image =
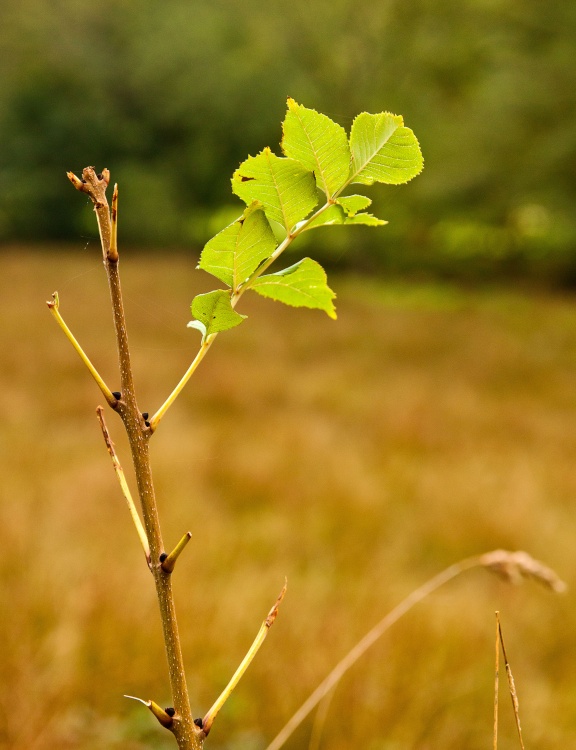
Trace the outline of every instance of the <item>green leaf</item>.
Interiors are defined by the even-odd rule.
[[[351,155],[345,130],[326,116],[296,103],[293,99],[288,98],[288,109],[283,125],[282,149],[285,154],[301,163],[307,170],[315,173],[317,186],[330,198],[346,183],[349,175]]]
[[[351,129],[350,144],[352,154],[351,183],[373,184],[375,181],[390,184],[401,184],[407,182],[417,175],[423,169],[423,160],[420,148],[414,133],[403,125],[403,118],[389,113],[372,114],[362,113],[355,118]]]
[[[306,307],[324,310],[331,318],[336,319],[335,307],[332,301],[336,295],[328,286],[326,274],[323,268],[315,261],[305,258],[294,265],[276,273],[262,276],[255,280],[251,287],[255,291],[261,295],[295,307]]]
[[[262,261],[270,257],[277,245],[276,240],[260,203],[255,201],[247,208],[242,216],[219,233],[206,244],[202,252],[198,267],[214,275],[234,290],[253,273]]]
[[[250,157],[239,166],[232,178],[232,190],[248,205],[254,201],[261,202],[267,218],[282,225],[288,234],[295,224],[306,217],[317,204],[318,198],[313,174],[302,167],[300,163],[293,159],[279,157],[272,153],[270,148],[266,148],[255,157]]]
[[[347,214],[339,202],[331,206],[306,226],[305,231],[323,226],[360,224],[370,226],[381,226],[387,224],[387,221],[379,219],[371,214],[367,213],[363,213]]]
[[[348,216],[353,216],[358,212],[370,206],[372,202],[371,199],[361,195],[352,195],[350,196],[343,196],[338,198],[336,202],[338,204],[342,207]]]
[[[349,225],[383,226],[388,224],[388,221],[380,219],[372,214],[363,212],[360,212],[352,216],[347,216],[343,224]]]
[[[235,312],[231,305],[231,297],[230,292],[223,290],[218,290],[199,295],[195,297],[192,303],[191,308],[192,315],[205,326],[206,332],[205,336],[232,328],[240,324],[247,316]]]

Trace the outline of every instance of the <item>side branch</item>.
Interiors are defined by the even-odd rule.
[[[96,411],[106,445],[113,464],[114,469],[129,510],[146,557],[147,562],[150,568],[151,563],[150,550],[147,536],[136,508],[121,465],[114,448],[104,417],[104,410],[99,406]]]
[[[111,262],[118,262],[119,256],[118,257],[117,234],[117,222],[118,200],[118,185],[115,184],[112,198],[111,217],[111,230],[110,245],[108,257]]]
[[[63,319],[59,311],[59,297],[57,292],[54,292],[51,301],[47,301],[47,305],[53,316],[84,363],[100,389],[109,405],[114,409],[117,405],[117,400],[87,356],[77,340]]]
[[[135,696],[125,695],[124,697],[141,703],[148,708],[162,726],[169,729],[173,726],[174,720],[173,718],[174,714],[174,708],[163,709],[158,704],[151,700],[144,700]]]
[[[205,716],[202,722],[202,730],[206,736],[209,732],[216,716],[234,689],[245,672],[266,638],[268,631],[274,622],[277,616],[279,607],[285,595],[287,587],[286,581],[277,599],[261,626],[255,639],[241,663],[228,684],[224,690]]]
[[[187,531],[183,536],[172,552],[169,554],[163,553],[160,557],[161,568],[167,573],[171,574],[175,567],[177,561],[180,555],[190,540],[192,535],[191,531]]]
[[[213,334],[204,340],[196,356],[188,369],[172,392],[164,403],[152,417],[150,420],[150,429],[153,433],[157,428],[160,421],[183,389],[210,348],[217,334]]]

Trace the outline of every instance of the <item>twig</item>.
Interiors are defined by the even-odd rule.
[[[285,595],[287,587],[286,581],[276,601],[261,626],[255,639],[247,653],[226,687],[207,713],[202,722],[202,730],[206,736],[209,732],[216,716],[234,689],[265,640],[268,632],[277,617],[279,607]]]
[[[160,556],[161,568],[167,573],[172,573],[174,569],[177,560],[180,555],[190,540],[192,535],[192,534],[189,530],[181,539],[172,552],[166,556],[162,555]]]
[[[160,421],[170,407],[174,402],[187,383],[194,372],[210,348],[217,334],[212,334],[203,341],[197,354],[190,366],[172,392],[164,403],[152,417],[149,421],[151,433],[156,430]]]
[[[68,178],[76,189],[87,194],[93,203],[98,225],[104,262],[109,261],[117,262],[119,256],[113,258],[110,251],[111,241],[111,227],[110,216],[106,194],[106,189],[110,180],[110,173],[108,169],[104,169],[97,175],[93,167],[88,167],[83,170],[81,179],[71,172],[67,173]]]
[[[117,404],[117,400],[87,356],[77,340],[74,336],[62,317],[59,311],[59,296],[57,292],[53,292],[51,301],[47,301],[47,305],[51,313],[82,360],[97,384],[110,406],[114,408]]]
[[[130,447],[147,539],[150,547],[151,569],[154,579],[161,617],[174,710],[174,719],[170,728],[181,750],[201,750],[203,736],[201,730],[195,725],[191,710],[170,576],[162,568],[158,557],[164,550],[150,462],[149,445],[150,431],[143,419],[136,398],[120,280],[117,248],[111,248],[111,222],[106,190],[110,177],[108,169],[99,174],[90,166],[82,171],[82,180],[69,172],[68,177],[75,187],[88,195],[93,203],[99,226],[104,264],[108,278],[120,370],[122,399],[118,401],[116,409],[124,423]]]
[[[134,696],[124,695],[124,697],[141,703],[149,709],[157,719],[161,725],[167,728],[171,728],[174,721],[174,709],[163,709],[152,700],[144,700]]]
[[[113,262],[117,262],[119,258],[118,254],[117,237],[117,221],[118,199],[118,185],[115,184],[112,198],[112,202],[110,219],[111,231],[110,242],[109,259]]]
[[[106,445],[113,464],[114,469],[134,524],[145,554],[148,565],[151,563],[150,552],[147,536],[136,508],[121,465],[114,448],[104,417],[104,411],[102,407],[98,406],[96,411]]]

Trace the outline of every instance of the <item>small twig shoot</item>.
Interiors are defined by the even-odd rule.
[[[172,552],[165,557],[161,562],[162,569],[167,573],[172,573],[174,569],[177,560],[180,555],[192,537],[192,532],[187,532],[181,539]]]
[[[135,505],[123,471],[122,467],[118,458],[105,421],[103,408],[99,406],[96,411],[107,449],[112,461],[114,470],[116,474],[140,541],[144,551],[148,565],[150,565],[150,551],[147,536]]]
[[[156,703],[151,700],[144,700],[134,696],[124,695],[124,697],[141,703],[149,709],[159,722],[160,724],[166,728],[171,728],[174,722],[174,718],[175,712],[173,708],[163,709]]]
[[[117,403],[117,399],[107,386],[98,372],[91,362],[65,322],[59,310],[59,296],[57,292],[53,292],[51,300],[46,303],[51,313],[82,360],[97,384],[110,406],[114,408]]]
[[[225,703],[243,675],[251,662],[262,645],[267,635],[277,616],[279,607],[285,595],[287,588],[287,581],[286,581],[277,599],[260,628],[249,650],[224,690],[212,706],[203,719],[202,726],[205,736],[209,733],[216,716]]]

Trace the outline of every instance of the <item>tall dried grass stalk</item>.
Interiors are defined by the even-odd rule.
[[[499,612],[496,612],[496,626],[495,649],[495,674],[494,697],[494,716],[493,739],[493,750],[497,750],[498,740],[498,715],[499,707],[498,703],[499,695],[499,656],[500,652],[499,635],[500,631],[499,624]]]
[[[511,697],[516,726],[518,734],[521,750],[525,750],[522,735],[519,713],[519,705],[513,676],[506,652],[504,642],[502,630],[498,613],[497,614],[497,625],[498,633],[504,659],[509,689]]]
[[[338,683],[344,675],[359,659],[385,632],[413,607],[442,586],[464,572],[476,567],[482,567],[496,573],[512,583],[518,584],[525,578],[537,580],[556,592],[564,591],[566,586],[555,572],[523,551],[513,552],[502,550],[496,550],[482,555],[466,558],[448,567],[411,593],[382,619],[347,653],[300,707],[268,746],[266,750],[279,750],[304,720]]]

